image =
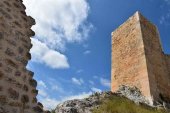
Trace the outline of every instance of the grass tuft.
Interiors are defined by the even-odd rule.
[[[167,113],[163,110],[159,110],[149,107],[138,105],[131,101],[125,98],[116,96],[111,96],[111,97],[103,101],[101,105],[99,107],[92,110],[92,113]]]

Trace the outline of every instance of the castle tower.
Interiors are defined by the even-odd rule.
[[[146,96],[149,101],[150,101],[152,105],[154,101],[161,101],[162,99],[166,100],[170,100],[170,56],[164,54],[160,43],[159,34],[157,28],[150,22],[145,18],[138,12],[137,12],[131,17],[117,29],[112,33],[112,68],[111,72],[112,76],[111,89],[114,93],[118,89],[120,85],[136,86],[137,87],[141,90],[144,96]]]
[[[22,0],[0,0],[0,113],[42,113],[43,111],[43,107],[41,103],[37,103],[36,95],[38,94],[38,90],[36,90],[36,87],[37,83],[33,78],[33,72],[27,70],[26,67],[27,63],[31,58],[31,56],[29,52],[32,46],[30,37],[34,35],[34,32],[30,29],[33,24],[35,24],[35,20],[25,14],[25,7],[22,3]]]

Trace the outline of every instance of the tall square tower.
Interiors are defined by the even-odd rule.
[[[136,86],[136,87],[140,89],[143,95],[152,103],[155,101],[159,101],[161,99],[170,99],[170,56],[164,54],[161,45],[158,31],[155,25],[154,25],[150,22],[138,12],[136,12],[136,13],[120,26],[112,33],[112,63],[111,72],[112,76],[111,81],[111,89],[114,93],[118,89],[120,85]]]

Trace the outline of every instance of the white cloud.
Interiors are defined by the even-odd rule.
[[[73,95],[71,96],[65,97],[62,99],[56,100],[58,99],[48,97],[48,96],[44,98],[40,98],[41,103],[43,103],[45,109],[46,109],[50,110],[55,108],[58,104],[68,100],[78,99],[82,99],[87,97],[93,93],[91,92],[84,92],[82,93],[77,95]]]
[[[36,21],[36,25],[32,28],[36,33],[36,38],[37,38],[44,43],[49,47],[54,49],[64,50],[65,48],[65,44],[67,43],[80,42],[86,39],[87,39],[89,32],[93,26],[89,23],[88,24],[87,20],[89,9],[89,5],[86,0],[40,0],[42,1],[34,0],[25,0],[23,1],[27,8],[26,10],[27,14],[32,16]]]
[[[72,81],[73,83],[78,85],[82,85],[84,83],[83,79],[79,78],[81,79],[74,78],[73,76]]]
[[[91,51],[89,50],[87,50],[82,54],[86,55],[91,53]]]
[[[168,12],[167,12],[161,16],[159,21],[160,23],[161,24],[170,25],[169,18],[170,20],[170,10],[169,8]]]
[[[77,99],[82,99],[87,97],[93,93],[91,92],[86,92],[88,93],[84,92],[83,93],[76,95],[74,95],[67,97],[64,98],[63,101]]]
[[[53,85],[55,86],[52,86],[52,90],[54,90],[58,91],[60,89],[57,85]]]
[[[38,95],[44,97],[48,96],[47,95],[47,94],[45,90],[40,88],[38,91]]]
[[[78,73],[78,74],[83,72],[83,70],[81,69],[77,70],[76,73]]]
[[[53,50],[49,48],[48,48],[46,44],[39,41],[39,40],[32,38],[32,44],[34,45],[32,49],[30,51],[32,55],[33,59],[32,57],[32,61],[46,64],[48,66],[55,69],[62,68],[69,68],[69,64],[66,56],[62,54],[57,51]]]
[[[89,79],[89,83],[92,85],[94,85],[94,82],[90,80]]]
[[[110,83],[111,85],[110,80],[102,78],[100,78],[100,82],[103,86],[110,87]]]
[[[84,49],[85,48],[88,48],[90,46],[87,44],[83,44]]]
[[[39,83],[38,84],[40,87],[47,88],[46,84],[41,80],[37,82]]]
[[[164,0],[166,3],[170,5],[170,0]]]
[[[167,8],[164,7],[170,7],[170,0],[164,0],[164,3],[166,4],[161,4],[160,8],[161,6],[161,10],[163,10],[162,14],[159,19],[159,23],[167,26],[168,25],[169,27],[170,23],[169,21],[170,19],[170,8],[165,9]]]
[[[100,77],[96,76],[93,76],[94,79],[98,79]]]
[[[40,98],[40,101],[43,105],[45,110],[51,110],[56,108],[56,107],[60,102],[60,101],[55,99],[55,98],[46,97],[44,98]]]
[[[94,92],[102,92],[102,90],[94,87],[93,87],[90,89]]]

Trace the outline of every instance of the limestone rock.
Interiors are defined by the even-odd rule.
[[[117,92],[113,93],[110,91],[98,93],[95,93],[90,96],[89,97],[84,99],[80,99],[70,100],[62,103],[57,106],[55,110],[55,113],[91,113],[91,110],[99,106],[103,100],[104,100],[114,95],[116,96],[125,97],[135,102],[136,103],[142,103],[146,105],[149,105],[149,103],[141,93],[140,90],[135,87],[121,86]]]

